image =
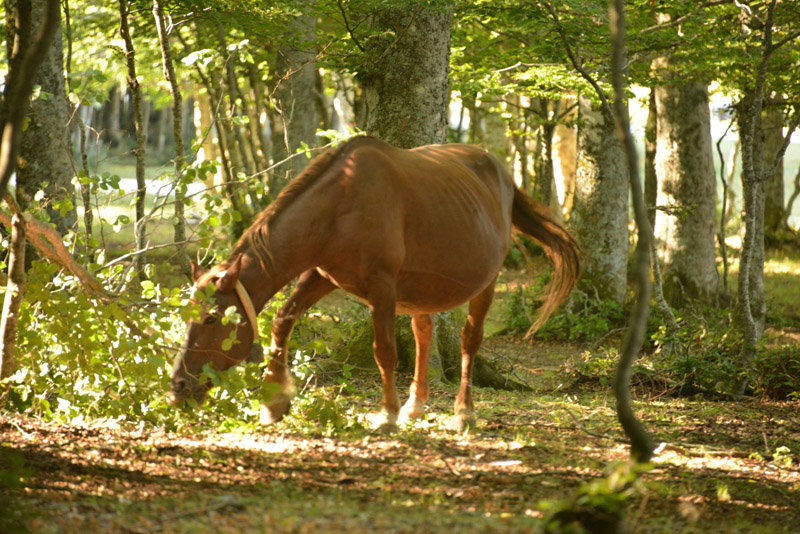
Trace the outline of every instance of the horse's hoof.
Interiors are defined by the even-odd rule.
[[[291,404],[291,398],[287,395],[283,393],[279,393],[271,399],[269,403],[261,404],[260,417],[260,423],[265,426],[279,422],[289,411]]]
[[[446,425],[447,429],[453,431],[461,433],[462,432],[474,430],[477,424],[474,415],[470,413],[460,413],[453,416]]]
[[[425,407],[414,404],[405,404],[401,409],[398,419],[399,421],[404,422],[416,420],[421,419],[425,414]]]
[[[393,434],[398,432],[399,428],[397,424],[397,416],[392,416],[386,413],[382,412],[376,414],[371,417],[371,427],[373,431],[383,434]]]
[[[387,422],[375,427],[373,427],[373,431],[380,434],[385,434],[389,435],[392,434],[396,434],[399,430],[399,426],[395,423],[389,423]]]

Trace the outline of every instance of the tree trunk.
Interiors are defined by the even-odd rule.
[[[134,151],[136,158],[136,176],[137,190],[135,198],[136,213],[135,232],[137,250],[144,250],[146,246],[146,234],[145,203],[146,193],[145,170],[146,131],[140,85],[136,73],[135,52],[128,22],[128,5],[126,0],[119,0],[120,28],[120,34],[124,42],[127,68],[127,84],[133,100],[134,121],[136,133],[136,147]],[[144,271],[145,255],[140,253],[134,259],[140,279],[146,278]]]
[[[563,207],[561,213],[569,213],[572,207],[575,189],[575,185],[577,161],[577,131],[572,124],[577,108],[573,108],[564,119],[569,123],[559,122],[555,130],[553,138],[553,150],[555,163],[554,170],[556,183],[561,185],[559,201]],[[566,105],[572,106],[574,101],[567,101]]]
[[[222,97],[214,88],[219,85],[208,76],[214,76],[213,72],[208,75],[195,63],[196,71],[206,89],[211,109],[210,126],[216,132],[218,144],[210,147],[218,146],[219,150],[219,155],[222,171],[222,178],[228,198],[232,206],[242,217],[233,219],[232,228],[234,236],[238,238],[250,224],[251,214],[241,193],[239,185],[234,179],[232,164],[227,156],[231,153],[227,150],[229,144],[225,129],[217,115],[220,108],[220,101]],[[198,107],[202,116],[203,107],[202,103]],[[213,132],[209,131],[208,135],[213,136]],[[205,130],[202,135],[206,134]]]
[[[405,149],[446,142],[447,126],[446,119],[449,100],[449,84],[448,80],[450,35],[452,10],[410,10],[390,9],[376,17],[376,28],[393,34],[397,38],[385,48],[368,51],[380,59],[380,64],[375,65],[363,81],[364,92],[367,102],[367,133],[381,138],[393,145]],[[455,316],[457,310],[436,315],[432,347],[443,345],[447,332],[459,331],[460,325]],[[429,370],[429,377],[444,377],[449,367],[460,369],[461,354],[459,349],[453,354],[443,351],[438,361],[432,354]],[[414,369],[413,350],[397,354],[400,368]],[[395,329],[397,334],[410,329],[408,316],[397,319],[404,325]],[[455,360],[448,360],[448,354]]]
[[[784,171],[783,158],[780,158],[775,173],[765,178],[765,190],[764,231],[767,236],[774,236],[779,230],[783,229],[784,211]],[[763,114],[762,125],[764,136],[764,161],[765,169],[771,168],[775,162],[775,158],[783,143],[784,113],[779,109],[771,108]]]
[[[755,351],[755,342],[760,338],[765,326],[766,314],[763,273],[765,259],[764,230],[765,185],[763,180],[759,179],[764,173],[764,138],[761,122],[760,104],[762,100],[749,92],[742,99],[737,116],[742,145],[743,216],[745,220],[745,232],[739,274],[739,294],[740,306],[748,305],[749,313],[742,310],[741,315],[748,315],[752,317],[753,324],[745,327],[752,330],[748,336]],[[747,283],[742,282],[747,276]]]
[[[368,110],[367,115],[366,131],[400,148],[446,142],[449,95],[449,82],[448,77],[452,9],[419,9],[411,10],[386,9],[375,16],[374,27],[393,36],[392,42],[381,49],[370,50],[377,59],[365,76],[363,83]]]
[[[178,264],[184,275],[191,279],[192,268],[187,251],[186,240],[186,223],[184,215],[184,200],[186,192],[186,186],[182,179],[186,150],[183,138],[183,99],[175,73],[163,10],[159,0],[154,0],[153,13],[157,29],[162,57],[163,71],[165,79],[169,84],[173,104],[172,113],[173,122],[172,130],[175,152],[174,166],[175,172],[175,193],[173,234]]]
[[[502,109],[485,103],[480,106],[482,111],[482,118],[479,130],[479,139],[476,141],[484,146],[483,147],[500,161],[505,163],[509,159],[508,140],[508,125],[502,114]]]
[[[272,138],[273,164],[280,162],[298,151],[304,144],[311,147],[316,146],[316,135],[317,121],[315,101],[315,54],[308,46],[313,42],[316,23],[315,17],[308,12],[294,20],[290,27],[291,35],[278,49],[274,67],[275,77],[274,100],[276,113],[272,114]],[[274,198],[287,183],[304,169],[310,159],[300,155],[274,169],[270,179],[270,193]],[[300,3],[301,9],[306,8],[310,5],[309,0]]]
[[[600,106],[581,96],[579,100],[579,111],[581,126],[578,132],[578,163],[573,207],[568,224],[573,230],[587,260],[587,270],[583,277],[595,286],[600,296],[621,303],[625,301],[628,245],[628,173],[622,147],[616,135],[613,117],[607,116]]]
[[[109,94],[109,103],[103,107],[106,107],[105,119],[103,122],[107,124],[107,132],[110,139],[108,144],[112,147],[118,147],[123,144],[124,138],[121,127],[122,101],[121,91],[118,85],[114,85]]]
[[[668,80],[668,83],[655,87],[657,127],[655,163],[658,183],[657,204],[671,210],[657,213],[655,219],[655,233],[664,266],[664,292],[667,299],[673,306],[696,300],[705,305],[715,304],[718,279],[715,262],[716,206],[716,179],[710,130],[710,115],[707,85],[703,82]]]
[[[645,146],[644,163],[644,199],[646,208],[648,212],[648,218],[651,228],[655,229],[656,210],[658,191],[658,182],[656,169],[657,135],[657,114],[655,90],[654,88],[650,90],[648,104],[648,113],[645,126],[644,137]]]
[[[248,177],[254,174],[252,159],[247,149],[255,145],[245,143],[243,132],[243,127],[240,123],[242,118],[242,110],[246,104],[239,86],[235,68],[235,62],[233,57],[224,57],[228,51],[228,47],[224,29],[219,21],[216,25],[217,35],[221,49],[221,53],[225,59],[225,77],[228,90],[228,100],[222,99],[228,103],[227,118],[231,121],[229,128],[236,140],[236,147],[229,146],[232,161],[234,157],[233,153],[234,147],[238,154],[239,164]]]
[[[31,201],[36,193],[43,189],[45,194],[41,202],[51,221],[62,235],[75,228],[77,217],[75,206],[75,189],[71,182],[74,175],[71,156],[69,131],[70,109],[65,87],[62,35],[60,29],[55,35],[44,60],[39,67],[33,82],[40,86],[42,91],[53,95],[48,98],[37,98],[32,102],[27,127],[22,137],[17,170],[17,198],[23,208]],[[32,2],[31,37],[37,34],[42,23],[45,4],[42,0]],[[15,9],[16,4],[9,3],[9,9]]]
[[[15,213],[12,219],[11,240],[9,250],[8,269],[9,273],[3,307],[2,318],[0,322],[0,341],[2,345],[0,349],[0,380],[7,378],[13,373],[15,366],[15,350],[19,310],[24,297],[26,277],[25,272],[25,251],[26,247],[25,226],[21,213]]]
[[[265,134],[267,122],[267,116],[266,107],[264,101],[264,88],[260,74],[257,70],[254,63],[247,63],[248,77],[253,100],[253,113],[250,120],[252,133],[257,139],[261,151],[256,154],[258,157],[258,164],[261,170],[265,169],[269,167],[270,149],[270,145]]]
[[[195,130],[195,138],[201,143],[197,155],[198,161],[214,160],[219,161],[220,157],[219,139],[213,123],[214,117],[214,110],[212,107],[212,99],[209,95],[209,91],[198,91],[194,100],[193,113],[193,122]],[[218,170],[216,176],[212,175],[202,177],[207,187],[213,186],[216,181],[222,181],[222,171]]]

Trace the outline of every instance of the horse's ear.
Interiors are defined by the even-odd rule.
[[[242,255],[240,253],[228,269],[224,273],[224,275],[219,277],[216,282],[216,291],[229,292],[234,290],[241,271]]]
[[[197,282],[202,275],[203,275],[205,271],[202,267],[192,260],[190,260],[191,268],[191,274],[193,282]]]

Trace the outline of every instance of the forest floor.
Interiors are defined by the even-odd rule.
[[[205,533],[439,533],[454,529],[461,533],[540,532],[548,501],[569,498],[581,484],[599,480],[628,455],[608,388],[598,384],[581,387],[562,383],[561,363],[581,351],[576,345],[531,343],[503,335],[486,340],[487,351],[502,355],[535,390],[514,393],[475,388],[479,425],[471,434],[456,434],[443,429],[456,391],[452,385],[434,385],[427,419],[387,436],[357,426],[330,434],[281,424],[254,432],[226,433],[204,429],[176,434],[145,426],[121,427],[101,422],[70,426],[17,416],[0,415],[0,456],[6,477],[21,479],[17,488],[0,492],[0,532],[63,533]],[[800,511],[800,402],[769,402],[752,399],[737,403],[697,398],[670,398],[665,390],[635,389],[636,408],[656,440],[665,444],[625,504],[627,526],[632,533],[760,533],[799,532]],[[379,403],[380,387],[377,377],[355,377],[356,394],[339,399],[364,415]],[[403,376],[401,386],[407,388],[409,377]]]
[[[462,435],[444,429],[457,390],[452,384],[433,384],[427,417],[391,436],[366,430],[365,416],[380,402],[380,383],[377,375],[352,377],[352,393],[340,398],[355,423],[333,432],[287,422],[253,431],[225,432],[204,428],[174,432],[141,424],[120,425],[98,420],[76,426],[0,412],[0,533],[148,533],[410,533],[541,533],[544,518],[555,501],[572,497],[581,485],[599,482],[629,457],[608,385],[598,382],[577,384],[565,373],[565,363],[580,358],[587,345],[533,342],[501,334],[500,308],[516,282],[512,279],[498,285],[498,304],[492,310],[483,355],[500,360],[533,389],[526,393],[474,388],[479,421],[476,430]],[[634,389],[635,409],[660,447],[649,469],[630,492],[624,504],[627,530],[632,533],[800,533],[800,400],[776,402],[750,398],[737,403],[702,396],[674,397],[668,388],[640,384]],[[791,296],[781,310],[791,315],[789,328],[780,328],[773,336],[800,347],[800,318],[795,297],[800,287],[800,260],[793,255],[788,273],[770,266],[776,294]],[[401,392],[407,392],[410,376],[399,376]]]

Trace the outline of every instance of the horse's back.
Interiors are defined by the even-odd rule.
[[[354,255],[360,259],[361,265],[393,271],[397,278],[399,306],[409,311],[436,311],[452,307],[471,298],[492,282],[503,261],[509,242],[514,185],[498,162],[483,150],[467,145],[432,145],[410,150],[400,150],[374,138],[363,138],[345,148],[337,166],[342,189],[340,229],[358,250]],[[345,274],[328,273],[335,278],[344,278]],[[357,293],[357,287],[345,288]]]

